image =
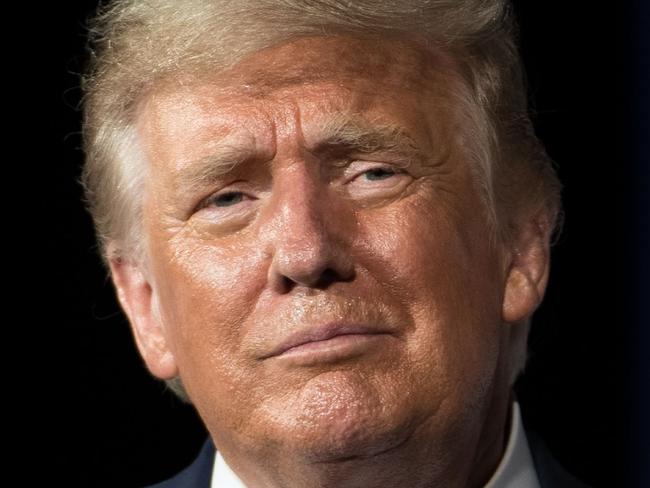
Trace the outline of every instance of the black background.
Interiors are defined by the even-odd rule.
[[[564,188],[565,227],[553,251],[552,273],[546,300],[536,315],[530,341],[531,357],[527,371],[516,387],[527,426],[540,432],[558,459],[569,469],[594,486],[650,486],[648,475],[648,315],[648,182],[648,142],[650,123],[645,119],[648,47],[648,7],[642,3],[610,3],[606,9],[587,8],[582,1],[515,1],[522,30],[521,44],[536,114],[536,129],[556,163]],[[27,289],[38,291],[39,300],[16,307],[30,343],[37,340],[45,346],[38,362],[22,354],[24,370],[29,372],[28,390],[39,399],[27,422],[35,431],[29,451],[54,462],[46,476],[69,487],[137,487],[166,478],[191,462],[206,434],[192,408],[181,404],[145,371],[125,322],[98,258],[90,219],[81,205],[78,178],[81,163],[78,76],[84,61],[84,22],[97,2],[75,0],[41,7],[31,43],[18,36],[15,42],[28,48],[23,58],[37,71],[27,88],[38,106],[26,108],[25,132],[31,136],[24,148],[43,187],[18,207],[37,222],[29,250],[40,272],[28,278]],[[8,74],[13,82],[22,83],[21,73]]]

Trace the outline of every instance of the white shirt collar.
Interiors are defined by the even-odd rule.
[[[539,484],[523,426],[519,405],[515,400],[512,405],[510,428],[509,436],[504,454],[495,472],[484,488],[539,488]],[[211,488],[246,488],[244,484],[226,463],[221,455],[217,450],[211,482]]]
[[[539,483],[534,466],[524,429],[518,402],[512,402],[510,429],[509,436],[504,454],[495,472],[484,488],[539,488]]]
[[[236,474],[231,469],[226,463],[218,450],[215,457],[214,468],[213,468],[210,488],[246,488],[246,487]]]

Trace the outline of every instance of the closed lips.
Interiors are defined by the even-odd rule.
[[[352,335],[371,335],[386,334],[390,332],[387,329],[376,326],[353,324],[327,324],[320,326],[314,326],[295,332],[285,339],[280,342],[269,354],[265,355],[262,359],[279,356],[288,351],[299,346],[314,342],[325,341],[339,336]]]

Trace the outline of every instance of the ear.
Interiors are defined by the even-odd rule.
[[[170,349],[163,326],[157,298],[153,289],[140,265],[120,257],[110,257],[109,264],[118,299],[129,320],[138,349],[149,371],[155,376],[161,379],[170,379],[178,375],[178,371],[175,359]]]
[[[502,312],[502,319],[508,323],[519,323],[529,318],[541,302],[545,291],[548,279],[550,259],[550,225],[547,218],[532,219],[520,228],[507,255],[506,261],[507,271],[505,291]]]

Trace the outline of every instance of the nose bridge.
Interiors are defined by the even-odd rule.
[[[315,253],[320,252],[322,247],[327,245],[330,238],[327,209],[328,205],[326,188],[321,184],[314,168],[310,168],[307,162],[300,161],[283,170],[281,175],[275,178],[274,195],[276,199],[276,214],[278,229],[277,244],[289,251],[305,253],[310,252]]]
[[[346,279],[352,273],[352,266],[346,251],[343,236],[339,235],[335,224],[334,207],[326,182],[322,181],[317,168],[302,160],[283,168],[274,178],[272,204],[270,219],[274,227],[270,233],[272,261],[269,271],[269,282],[283,290],[287,290],[287,283],[297,284],[311,287],[323,284],[325,279]]]

